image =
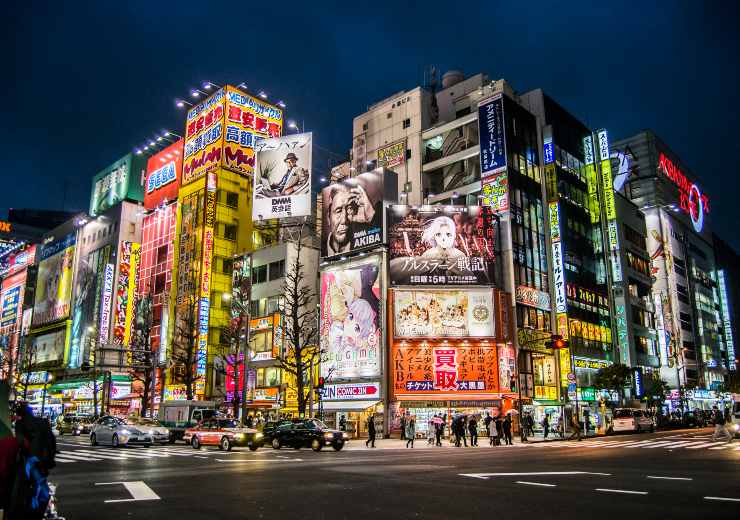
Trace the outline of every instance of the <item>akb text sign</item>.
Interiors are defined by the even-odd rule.
[[[322,400],[372,400],[379,399],[380,395],[380,382],[374,382],[372,383],[340,384],[334,384],[326,385],[322,392]]]

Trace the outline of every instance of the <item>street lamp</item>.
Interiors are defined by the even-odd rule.
[[[203,83],[203,89],[208,90],[209,90],[214,87],[217,88],[222,88],[222,87],[216,84],[209,81],[207,81]]]
[[[186,105],[190,107],[194,106],[193,105],[193,104],[189,102],[182,99],[177,99],[175,102],[175,103],[178,108],[182,108]]]

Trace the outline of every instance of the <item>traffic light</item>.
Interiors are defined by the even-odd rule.
[[[552,335],[550,341],[545,341],[545,347],[557,350],[562,349],[568,348],[569,344],[568,340],[563,339],[562,335]]]
[[[316,385],[316,389],[321,390],[324,388],[325,384],[325,378],[323,377],[319,377]]]

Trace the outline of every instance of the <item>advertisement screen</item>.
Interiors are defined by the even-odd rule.
[[[404,164],[406,157],[406,139],[389,145],[383,148],[378,149],[378,166],[393,169]]]
[[[184,148],[184,141],[180,139],[162,150],[148,159],[144,195],[144,209],[154,209],[165,200],[170,201],[177,199],[182,169],[182,159]]]
[[[390,207],[388,215],[388,235],[390,255],[390,279],[392,285],[488,285],[494,283],[495,237],[494,218],[491,208],[479,207],[447,206],[426,210],[397,205]]]
[[[62,361],[64,357],[66,329],[63,328],[59,330],[41,335],[33,339],[33,355],[32,362],[35,364],[50,363],[56,363]]]
[[[323,188],[322,192],[323,216],[321,254],[325,257],[331,257],[377,246],[382,242],[382,219],[383,181],[381,173],[375,171],[364,173],[350,179],[346,179]]]
[[[258,221],[268,219],[311,215],[311,172],[312,150],[312,133],[290,135],[279,138],[259,139],[255,145],[256,155],[256,172],[254,176],[253,205],[253,220]]]
[[[492,291],[484,289],[468,290],[405,290],[395,289],[393,294],[394,336],[400,338],[479,337],[494,337],[494,319]]]
[[[75,250],[76,236],[73,232],[62,240],[45,245],[41,251],[37,279],[32,326],[37,327],[41,325],[69,317]]]
[[[375,259],[348,263],[337,269],[321,272],[321,346],[326,356],[326,362],[322,362],[322,374],[326,376],[331,375],[332,379],[341,379],[361,377],[378,377],[382,367],[380,354],[382,338],[379,327],[380,307],[379,262]]]
[[[113,343],[117,345],[128,345],[130,336],[130,325],[133,317],[136,274],[140,256],[140,243],[124,241],[120,245],[119,270],[115,296],[115,301],[113,329]]]
[[[410,345],[404,344],[393,345],[391,363],[393,392],[396,398],[423,398],[431,394],[441,398],[469,397],[474,394],[496,393],[500,391],[497,352],[496,346],[437,346],[415,343]]]
[[[0,321],[0,328],[11,326],[17,323],[19,314],[18,313],[21,297],[21,292],[22,286],[17,285],[13,287],[2,291],[2,295],[0,299],[1,316]]]

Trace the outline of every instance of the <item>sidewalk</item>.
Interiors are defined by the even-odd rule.
[[[502,444],[499,446],[491,446],[487,437],[483,436],[478,438],[478,442],[479,446],[474,449],[490,448],[503,449],[510,447],[520,447],[524,445],[541,443],[546,442],[556,442],[569,440],[567,436],[563,438],[551,436],[544,440],[541,435],[533,437],[529,436],[528,442],[522,443],[519,436],[513,437],[513,445],[509,446]],[[376,449],[387,450],[402,449],[406,449],[406,440],[401,440],[397,438],[383,439],[385,438],[377,438],[375,442]],[[457,448],[449,439],[443,439],[441,447],[429,445],[426,438],[415,439],[413,449],[418,450],[420,449],[437,450],[445,448]],[[366,438],[360,438],[358,439],[351,439],[346,445],[344,449],[349,450],[372,450],[373,448],[365,446]],[[602,437],[592,434],[587,437],[583,437],[584,440]],[[469,444],[470,440],[468,436],[468,448],[471,448]]]

